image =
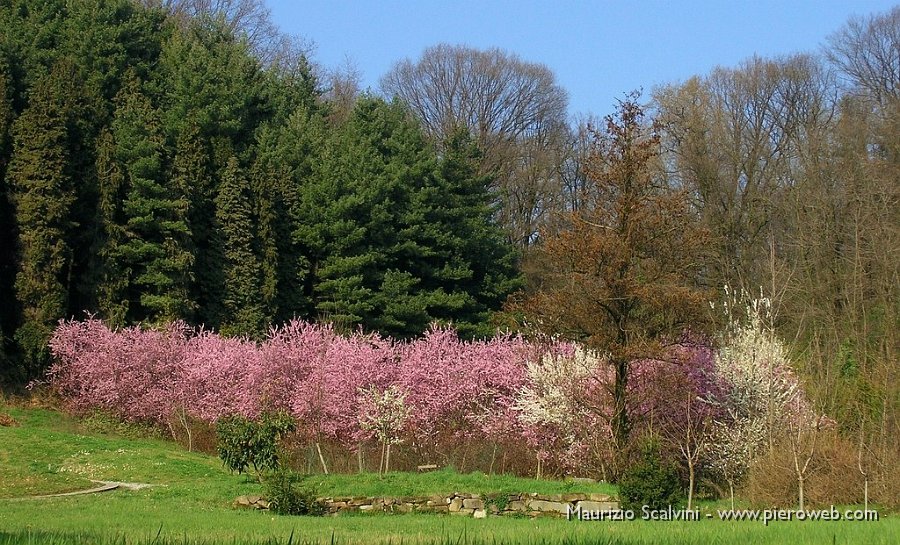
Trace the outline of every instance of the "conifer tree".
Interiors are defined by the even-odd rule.
[[[224,258],[224,276],[225,280],[224,299],[225,314],[222,327],[223,333],[230,335],[245,335],[258,338],[264,333],[267,322],[261,297],[261,270],[256,251],[255,222],[251,193],[236,158],[231,158],[223,174],[216,201],[216,218],[220,227]]]
[[[9,71],[6,63],[0,56],[0,230],[11,242],[15,237],[16,228],[14,209],[10,199],[10,191],[5,175],[11,152],[11,128],[13,120],[13,109],[9,94]],[[9,355],[12,349],[8,337],[15,327],[15,294],[14,285],[16,270],[15,244],[11,243],[0,246],[0,376],[9,375],[11,362]]]
[[[224,312],[222,302],[224,285],[221,243],[216,218],[215,198],[217,181],[212,171],[211,153],[196,121],[190,119],[177,139],[169,183],[179,195],[187,199],[188,205],[187,223],[191,233],[190,248],[194,256],[193,279],[191,286],[191,299],[196,302],[196,320],[213,328],[219,327]]]
[[[7,174],[15,210],[19,257],[15,286],[16,296],[22,312],[21,325],[15,334],[28,374],[38,371],[48,358],[46,343],[57,320],[66,315],[70,282],[69,273],[72,262],[72,249],[69,241],[75,226],[72,220],[72,209],[76,196],[70,161],[70,132],[72,121],[71,85],[77,79],[71,63],[62,62],[55,65],[48,75],[40,79],[30,93],[28,106],[12,127],[13,153]]]
[[[111,133],[106,129],[98,139],[96,154],[96,177],[98,185],[97,231],[95,247],[96,302],[100,317],[112,326],[125,326],[129,306],[128,301],[130,271],[125,263],[122,245],[128,240],[122,203],[124,198],[125,178],[123,170],[116,160],[116,147]]]
[[[113,126],[117,160],[122,166],[126,176],[127,189],[124,204],[128,240],[121,247],[122,257],[131,270],[133,292],[129,312],[130,320],[147,321],[159,323],[189,316],[195,306],[188,293],[193,257],[186,249],[190,234],[186,220],[188,205],[187,200],[179,195],[164,181],[163,144],[157,112],[142,91],[138,80],[132,76],[126,81],[116,99],[117,106]]]

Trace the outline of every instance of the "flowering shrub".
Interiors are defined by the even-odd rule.
[[[192,329],[179,321],[156,331],[135,327],[113,330],[92,317],[84,321],[61,321],[49,345],[56,360],[49,372],[49,382],[74,411],[103,410],[129,421],[149,422],[171,430],[192,420],[213,423],[233,414],[253,420],[268,412],[286,411],[297,423],[296,438],[315,447],[323,470],[327,471],[325,444],[357,452],[367,442],[378,440],[389,455],[391,445],[399,444],[421,458],[438,455],[445,464],[453,461],[442,453],[458,445],[483,444],[492,449],[491,466],[499,446],[511,446],[530,453],[539,473],[548,466],[553,473],[588,466],[603,476],[617,448],[610,429],[612,372],[604,355],[571,343],[550,340],[532,341],[506,334],[484,341],[462,341],[451,328],[434,326],[420,338],[403,343],[369,334],[339,335],[331,326],[294,321],[274,329],[260,342]],[[726,335],[717,354],[707,343],[687,337],[669,345],[664,358],[631,362],[628,380],[628,414],[636,432],[696,429],[698,420],[715,420],[716,441],[737,443],[722,451],[741,457],[743,443],[756,441],[761,427],[805,407],[798,384],[785,361],[783,347],[753,320]],[[730,479],[742,473],[731,461],[719,460],[716,467]],[[748,433],[725,434],[723,428],[740,424]]]

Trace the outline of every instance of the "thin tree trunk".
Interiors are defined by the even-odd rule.
[[[496,457],[497,449],[497,445],[495,442],[493,445],[492,455],[490,463],[488,475],[493,475],[493,470]]]
[[[731,506],[732,512],[735,508],[735,504],[734,487],[734,483],[733,481],[729,481],[730,496],[731,502]]]
[[[317,441],[315,444],[316,449],[324,474],[329,474],[329,472],[323,455],[321,450],[320,443]]]
[[[358,445],[357,455],[358,467],[358,473],[364,473],[363,452],[363,443],[359,442]]]
[[[689,512],[692,508],[693,495],[695,483],[695,470],[693,462],[689,461],[688,465],[689,473],[689,485],[687,503],[687,509]]]
[[[389,469],[391,450],[391,445],[389,442],[387,445],[387,452],[385,462],[385,474],[389,473]]]

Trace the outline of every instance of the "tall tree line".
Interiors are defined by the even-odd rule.
[[[296,316],[402,337],[418,335],[433,321],[453,322],[465,336],[490,334],[490,316],[520,284],[515,253],[496,224],[489,190],[493,180],[478,170],[479,150],[466,132],[455,134],[439,152],[403,104],[362,96],[349,105],[332,105],[302,50],[273,34],[258,3],[166,3],[119,0],[17,0],[0,6],[0,227],[4,236],[0,251],[0,323],[3,375],[14,382],[38,376],[47,363],[46,340],[60,318],[94,313],[112,325],[159,324],[176,319],[258,339],[273,325]]]

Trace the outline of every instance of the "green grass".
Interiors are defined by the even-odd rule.
[[[52,411],[0,407],[0,412],[9,412],[23,425],[12,428],[0,427],[0,498],[0,529],[0,545],[93,543],[105,544],[211,545],[221,543],[342,543],[468,543],[472,544],[527,543],[565,544],[740,543],[747,545],[767,543],[855,543],[892,544],[900,540],[900,519],[891,516],[872,523],[827,522],[775,523],[765,526],[758,522],[727,523],[714,520],[695,522],[579,522],[549,519],[530,520],[493,517],[484,520],[438,515],[365,515],[313,518],[279,516],[264,512],[233,510],[230,502],[238,495],[262,492],[261,485],[225,471],[217,458],[188,452],[167,441],[89,433],[81,422]],[[347,475],[317,476],[310,478],[323,495],[414,495],[456,491],[494,493],[526,491],[546,493],[612,491],[604,485],[581,485],[475,474],[463,475],[447,470],[423,474],[392,474],[380,480],[376,475]],[[23,496],[89,487],[91,479],[154,483],[161,486],[136,491],[120,490],[92,495],[42,499],[14,499]]]
[[[603,483],[589,484],[521,478],[508,475],[488,475],[481,473],[460,474],[450,468],[438,471],[418,474],[401,472],[382,476],[370,473],[335,475],[317,475],[309,477],[306,482],[314,487],[320,495],[335,496],[406,496],[440,494],[448,494],[456,492],[483,494],[504,494],[529,492],[544,494],[551,494],[572,492],[603,493],[613,495],[617,492],[613,486]]]

